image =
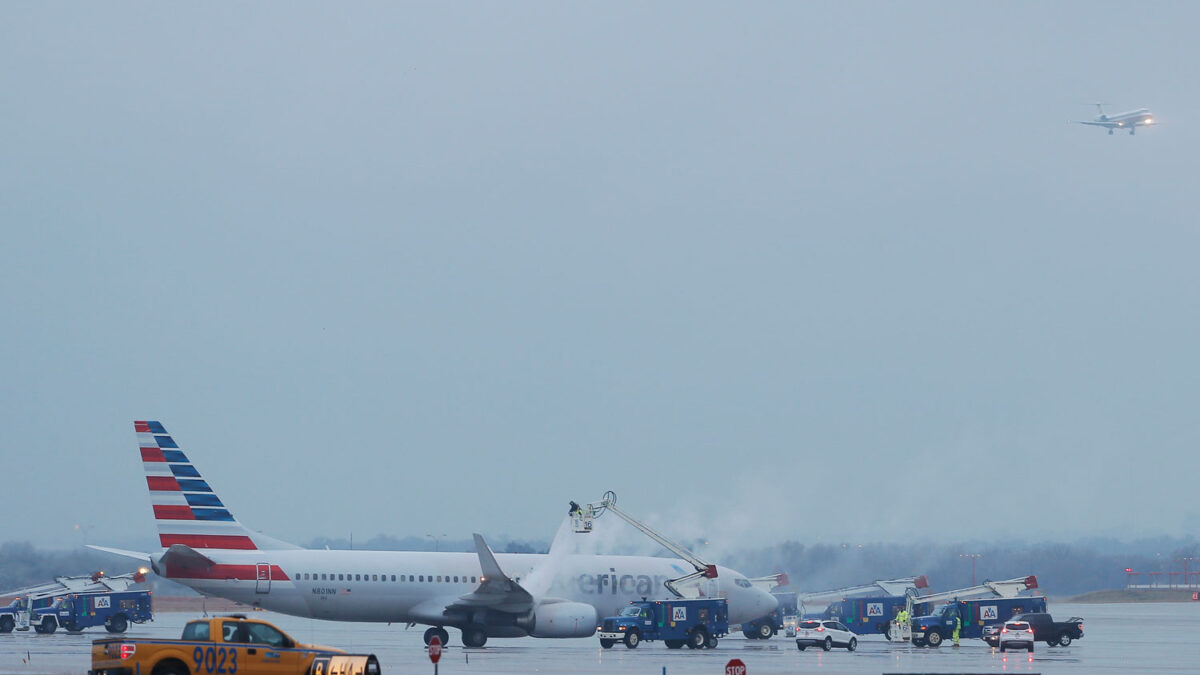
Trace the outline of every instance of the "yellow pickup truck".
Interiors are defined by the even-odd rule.
[[[180,640],[111,638],[93,640],[92,667],[88,675],[380,675],[380,667],[375,655],[352,655],[336,648],[299,643],[268,622],[250,619],[238,614],[187,622]]]

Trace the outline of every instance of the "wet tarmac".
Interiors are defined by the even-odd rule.
[[[1084,617],[1085,638],[1064,649],[1039,643],[1031,656],[1023,652],[1000,654],[977,639],[964,640],[961,647],[917,648],[873,636],[860,640],[858,652],[813,650],[797,651],[794,641],[778,636],[768,641],[746,640],[740,636],[723,638],[715,650],[669,650],[659,642],[647,643],[632,651],[620,645],[608,650],[600,649],[597,638],[564,640],[526,639],[492,639],[486,648],[466,649],[458,645],[459,634],[451,628],[451,642],[439,664],[439,675],[481,675],[493,673],[569,673],[615,675],[723,675],[726,662],[737,657],[747,665],[747,675],[812,673],[833,674],[930,673],[1200,673],[1200,602],[1196,603],[1077,605],[1053,604],[1050,609],[1059,620],[1075,615]],[[253,613],[276,623],[298,640],[377,654],[385,673],[434,673],[422,643],[423,626],[406,630],[403,625],[357,624],[318,621],[265,613]],[[0,675],[87,673],[91,640],[109,635],[95,629],[79,634],[38,635],[30,631],[0,635]],[[184,623],[197,615],[163,612],[154,623],[130,627],[129,637],[177,638]]]

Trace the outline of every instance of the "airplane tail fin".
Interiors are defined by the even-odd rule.
[[[1102,121],[1107,120],[1107,116],[1102,107],[1104,103],[1097,102],[1093,104],[1097,107],[1098,113],[1098,118]]]
[[[135,421],[135,427],[161,545],[165,548],[181,545],[195,549],[246,550],[299,548],[293,545],[253,532],[237,521],[161,424],[156,421]]]

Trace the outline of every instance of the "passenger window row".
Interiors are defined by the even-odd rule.
[[[296,580],[313,581],[350,581],[389,582],[389,575],[385,574],[301,573],[296,576]],[[399,575],[391,574],[390,582],[413,582],[428,583],[435,582],[435,575]],[[477,583],[477,578],[473,576],[465,576],[436,575],[436,583]]]

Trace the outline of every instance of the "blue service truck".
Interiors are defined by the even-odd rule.
[[[604,618],[598,634],[602,648],[610,648],[620,641],[632,650],[644,641],[662,640],[668,648],[678,649],[686,645],[692,649],[716,647],[718,639],[728,633],[728,609],[726,600],[718,599],[635,601],[626,606],[618,616]]]
[[[153,620],[151,608],[151,591],[124,591],[122,592],[69,594],[58,598],[49,606],[31,611],[29,622],[36,632],[46,634],[54,633],[60,625],[70,632],[78,632],[90,627],[103,626],[109,633],[122,633],[126,631],[130,623],[141,623]]]
[[[911,620],[911,641],[913,645],[937,647],[943,642],[952,637],[957,619],[961,621],[960,638],[982,638],[984,626],[1002,623],[1017,614],[1029,612],[1046,612],[1045,596],[1026,596],[1011,598],[990,598],[952,601],[938,607],[929,615],[916,617]]]
[[[28,629],[28,618],[31,611],[47,607],[53,602],[54,598],[50,597],[35,599],[31,601],[28,596],[18,596],[6,606],[0,609],[0,633],[9,633],[15,629],[24,631]]]
[[[771,594],[778,600],[778,605],[772,613],[741,625],[742,632],[747,639],[768,639],[784,629],[784,618],[798,615],[798,594],[794,592],[779,592]]]
[[[906,607],[908,596],[879,596],[847,599],[829,604],[825,611],[813,618],[839,620],[857,635],[880,634],[890,640],[891,623],[898,613]],[[922,611],[923,605],[915,598],[914,610]]]

